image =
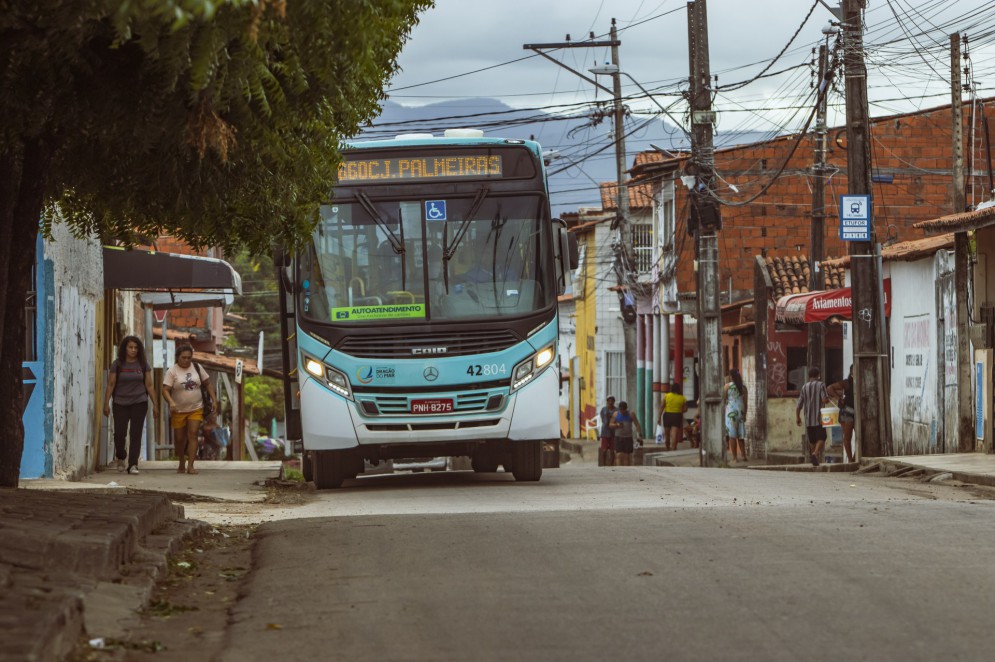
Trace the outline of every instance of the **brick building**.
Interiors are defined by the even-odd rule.
[[[749,294],[753,287],[754,256],[789,256],[808,252],[812,191],[817,181],[813,173],[814,135],[801,136],[783,136],[768,142],[715,150],[715,168],[719,176],[717,194],[724,200],[738,205],[754,196],[784,168],[764,196],[741,206],[722,206],[723,226],[719,236],[721,282],[726,302]],[[874,214],[878,241],[884,243],[922,238],[922,232],[913,229],[913,224],[950,213],[952,202],[952,134],[950,105],[872,120],[871,130]],[[677,235],[673,241],[677,265],[675,275],[678,292],[695,292],[693,242],[685,239],[689,214],[687,190],[680,181],[688,155],[669,158],[655,151],[638,154],[631,172],[634,182],[652,183],[658,191],[672,190]],[[826,255],[845,255],[848,247],[838,237],[838,197],[847,191],[846,128],[829,128],[827,161],[831,174],[826,179]],[[970,174],[967,181],[968,203],[983,201],[988,185],[987,146],[979,141],[977,145],[965,144]],[[979,120],[965,115],[964,140],[984,133],[972,130],[972,124]],[[734,294],[729,300],[730,285]]]
[[[767,320],[774,311],[759,312],[758,306],[771,307],[775,302],[768,300],[774,292],[795,293],[807,291],[808,260],[813,188],[817,183],[813,170],[815,137],[783,136],[764,143],[716,149],[717,194],[726,204],[721,206],[723,226],[719,236],[721,301],[726,307],[725,365],[739,367],[750,384],[752,356],[768,365],[782,361],[774,376],[786,378],[769,391],[786,399],[796,395],[792,378],[802,370],[808,329],[786,327],[772,321],[783,357],[770,356],[769,340],[755,353],[752,325],[758,315]],[[686,340],[693,340],[688,317],[696,312],[695,245],[688,233],[689,194],[681,179],[690,155],[647,152],[636,155],[629,185],[634,252],[653,256],[639,261],[638,281],[647,285],[637,297],[637,355],[646,369],[634,376],[646,415],[653,406],[644,400],[649,390],[662,391],[686,352],[676,352],[676,337],[684,328]],[[877,235],[875,240],[886,245],[923,237],[914,224],[949,213],[953,200],[951,107],[947,106],[872,119],[873,207]],[[846,127],[828,129],[828,174],[822,183],[825,187],[825,257],[846,255],[849,246],[838,238],[838,200],[847,190]],[[987,199],[989,148],[980,138],[984,132],[971,129],[985,120],[967,113],[964,119],[968,204]],[[772,285],[763,302],[753,302],[759,265]],[[602,210],[615,211],[615,183],[602,185]],[[838,327],[827,337],[827,352],[837,364],[841,341]],[[751,439],[752,454],[759,455],[765,439]],[[769,384],[765,383],[751,393],[767,393]],[[695,369],[692,361],[689,372],[693,381]],[[687,364],[681,378],[688,380]],[[596,249],[611,252],[606,245]]]

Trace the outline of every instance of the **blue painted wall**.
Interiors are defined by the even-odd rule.
[[[25,433],[20,472],[21,479],[51,477],[53,465],[50,446],[47,441],[50,437],[51,417],[45,403],[51,403],[49,396],[52,386],[46,383],[46,357],[49,353],[47,338],[47,328],[50,315],[49,287],[51,271],[45,263],[43,239],[39,236],[36,247],[36,263],[38,267],[35,274],[37,332],[35,336],[35,360],[25,361],[22,365],[24,392],[28,397],[22,417]]]

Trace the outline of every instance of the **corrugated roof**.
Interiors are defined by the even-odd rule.
[[[629,184],[628,189],[629,205],[630,209],[635,208],[651,209],[653,205],[653,188],[651,184]],[[617,208],[617,186],[616,182],[604,182],[600,184],[602,208],[605,210],[613,210]]]
[[[810,272],[808,256],[801,254],[786,257],[776,256],[766,258],[766,266],[775,290],[775,298],[779,298],[785,295],[809,292]],[[831,258],[822,262],[824,274],[824,288],[829,289],[837,289],[845,286],[844,271],[841,267],[830,265]]]
[[[954,233],[949,233],[917,240],[901,242],[882,248],[882,261],[911,261],[932,255],[940,250],[954,248]],[[845,269],[850,267],[850,256],[844,256],[838,258],[828,259],[822,263],[828,267]]]
[[[917,223],[913,227],[921,229],[931,233],[941,233],[974,230],[995,224],[995,206],[973,211],[953,214]]]
[[[193,351],[193,360],[201,364],[206,368],[215,370],[231,374],[235,374],[235,367],[238,357],[230,356],[226,356],[203,352]],[[243,374],[247,376],[258,376],[259,372],[256,361],[251,359],[242,359],[243,363]],[[264,367],[263,372],[264,375],[282,379],[282,371]]]

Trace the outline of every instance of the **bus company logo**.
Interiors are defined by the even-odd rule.
[[[363,384],[368,384],[372,382],[374,378],[373,375],[373,366],[363,366],[358,369],[356,375],[359,382]]]
[[[412,348],[411,352],[414,355],[436,355],[445,354],[449,351],[447,347],[424,347],[420,348]]]

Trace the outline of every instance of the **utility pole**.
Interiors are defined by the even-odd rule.
[[[698,321],[701,388],[702,464],[711,467],[719,466],[723,459],[723,416],[721,324],[718,273],[719,254],[717,232],[721,225],[717,202],[712,195],[714,172],[713,124],[715,115],[711,108],[712,91],[709,56],[706,0],[697,0],[687,3],[690,56],[690,100],[692,127],[692,153],[691,164],[696,181],[691,192],[692,228],[696,240],[698,271]]]
[[[849,249],[851,258],[853,347],[855,363],[855,386],[857,431],[862,457],[879,457],[892,455],[889,397],[889,369],[884,339],[886,322],[884,314],[880,251],[876,247],[872,207],[869,225],[870,241],[851,241]],[[866,72],[863,50],[863,31],[862,10],[866,5],[866,0],[842,0],[843,14],[842,26],[844,35],[848,170],[848,192],[853,195],[871,195],[872,189],[870,134]]]
[[[828,73],[828,47],[824,44],[819,46],[818,90],[821,99],[818,106],[815,130],[815,162],[813,168],[813,178],[810,247],[810,291],[824,290],[824,275],[821,264],[824,258],[825,228],[825,187],[827,171],[826,159],[827,153],[827,93],[823,93],[823,86],[828,86],[830,81]],[[825,375],[825,354],[824,329],[821,322],[808,325],[807,366],[819,368],[820,374]]]
[[[617,210],[618,214],[616,228],[619,246],[615,248],[615,257],[620,263],[621,274],[619,274],[620,285],[624,287],[624,296],[631,298],[633,307],[635,304],[635,294],[631,284],[635,280],[632,250],[632,241],[629,223],[629,199],[626,181],[626,159],[624,118],[625,110],[622,101],[621,80],[616,20],[612,17],[610,32],[611,56],[615,71],[612,75],[614,103],[614,136],[616,159]],[[637,379],[637,358],[636,323],[631,324],[623,322],[623,338],[625,357],[626,388],[629,398],[629,403],[633,403],[639,389],[634,387]],[[641,408],[637,405],[633,410],[637,411]]]
[[[621,44],[617,36],[616,18],[612,18],[609,41],[598,41],[590,40],[579,42],[568,41],[555,43],[525,44],[523,49],[532,50],[613,96],[613,126],[616,161],[616,191],[617,217],[613,227],[617,232],[618,241],[613,244],[616,266],[617,283],[622,289],[623,295],[631,296],[635,306],[632,285],[634,279],[631,233],[628,221],[629,217],[628,191],[625,180],[626,160],[624,118],[625,110],[622,101],[621,79],[618,48]],[[580,72],[550,57],[544,49],[606,47],[611,47],[613,87],[609,89]],[[636,393],[637,376],[636,357],[636,325],[623,322],[623,335],[627,395],[618,394],[619,398],[628,400],[631,410],[637,410]]]
[[[970,452],[975,449],[973,412],[971,368],[973,361],[970,350],[968,297],[969,245],[967,232],[955,232],[955,283],[957,342],[958,428],[958,452]],[[961,64],[961,37],[959,33],[950,34],[953,179],[953,214],[967,211],[965,180]]]

